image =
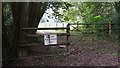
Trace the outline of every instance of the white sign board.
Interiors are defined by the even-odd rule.
[[[56,34],[53,34],[49,35],[44,35],[44,45],[57,44],[57,35]]]

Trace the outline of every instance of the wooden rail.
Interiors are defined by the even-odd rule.
[[[29,47],[34,46],[39,46],[41,44],[36,43],[33,43],[29,44],[21,44],[20,47],[28,47],[31,46]]]
[[[38,43],[33,43],[29,44],[21,44],[20,47],[31,47],[34,46],[32,47],[36,46],[40,46],[40,44]],[[54,44],[44,45],[45,46],[49,46],[62,45],[69,45],[70,43],[71,42],[67,42],[65,43]]]
[[[68,27],[58,27],[46,28],[36,28],[29,27],[21,29],[24,30],[55,30],[64,29],[68,29]]]
[[[48,33],[46,34],[29,34],[25,36],[28,37],[37,37],[47,35],[53,34],[57,34],[59,36],[67,36],[68,35],[69,37],[70,33]]]
[[[110,23],[72,23],[69,25],[108,25]],[[117,24],[111,23],[111,25],[119,25]]]
[[[83,25],[87,26],[85,25],[92,26],[93,26],[94,30],[94,31],[91,32],[95,32],[98,31],[96,32],[100,31],[98,32],[104,31],[110,36],[111,35],[113,30],[111,29],[118,30],[118,28],[114,28],[113,29],[113,25],[115,27],[116,26],[117,27],[118,24],[110,22],[108,23],[71,23],[70,25],[76,30],[82,32],[87,32],[85,31],[89,32],[89,30],[87,30],[81,31],[78,27],[78,25],[82,25],[85,26]],[[100,29],[96,29],[97,26],[102,26],[106,27],[106,30],[101,28]],[[71,25],[77,25],[77,28],[73,26]],[[85,28],[87,29],[86,26]]]

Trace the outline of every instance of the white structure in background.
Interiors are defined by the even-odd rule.
[[[67,25],[67,23],[62,22],[59,20],[55,19],[55,16],[53,16],[54,10],[53,12],[52,8],[48,8],[50,9],[47,9],[39,23],[38,28],[48,27],[46,28],[54,27],[66,27]],[[57,32],[54,30],[37,30],[36,34],[37,33],[42,33],[53,32]]]
[[[46,28],[50,28],[50,27],[66,27],[67,26],[67,23],[64,22],[61,22],[60,20],[57,19],[55,19],[55,16],[53,15],[54,11],[51,9],[54,8],[53,6],[52,8],[49,7],[49,9],[46,10],[46,12],[44,14],[39,23],[38,28],[42,28],[43,26],[44,28],[46,27]],[[55,30],[37,30],[37,32],[36,33],[58,32],[58,31],[55,31]],[[78,20],[77,21],[82,22],[81,17],[80,16],[77,17]],[[61,7],[59,11],[61,13],[63,10]],[[75,28],[77,25],[73,25]],[[70,26],[71,30],[73,27]],[[52,5],[49,5],[52,6]],[[59,31],[59,32],[61,32]]]

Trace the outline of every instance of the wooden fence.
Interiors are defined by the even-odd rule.
[[[69,45],[70,44],[68,40],[70,35],[70,24],[68,24],[67,27],[59,27],[45,28],[33,28],[29,27],[27,28],[23,28],[23,31],[34,30],[62,30],[66,29],[66,33],[47,33],[47,35],[53,34],[57,34],[59,36],[67,36],[67,40],[66,38],[67,42],[65,43],[58,44],[48,45],[49,46],[60,45],[64,45],[62,44],[67,45],[65,44]],[[40,35],[34,34],[35,35],[31,34],[24,35],[27,37],[33,37],[44,36],[44,34],[38,34]],[[23,44],[25,45],[20,45],[23,46],[31,46],[33,44]]]
[[[67,51],[69,50],[69,46],[70,44],[69,40],[70,32],[70,24],[68,24],[67,27],[58,27],[44,28],[37,28],[29,27],[21,29],[24,30],[22,31],[27,33],[22,37],[32,38],[31,39],[34,37],[35,38],[39,37],[43,38],[44,40],[43,36],[44,38],[44,35],[48,35],[55,34],[58,36],[66,36],[66,38],[67,42],[62,42],[58,44],[57,42],[57,44],[53,44],[45,45],[46,46],[55,46],[62,45],[66,45]],[[47,33],[43,34],[30,34],[26,32],[32,31],[35,30],[37,31],[38,30],[66,30],[66,32],[64,33],[49,33],[45,34]],[[22,42],[22,44],[20,44],[21,49],[22,48],[33,47],[39,46],[39,47],[42,45],[38,44],[42,42],[37,43],[34,43],[30,42],[32,43],[27,43],[27,44]]]
[[[78,28],[82,27],[79,25],[86,26],[92,26],[93,27],[93,31],[90,32],[94,33],[98,32],[107,31],[105,32],[109,35],[111,35],[113,31],[118,29],[116,26],[118,24],[115,24],[110,22],[108,23],[78,23],[70,24],[76,31],[78,31],[82,32],[83,31]],[[89,30],[84,30],[83,32],[89,33]],[[101,26],[101,28],[97,30],[98,25],[99,26]],[[72,26],[73,25],[77,25],[77,27]],[[107,28],[103,30],[102,27],[105,28]],[[87,29],[87,28],[86,27],[86,29]],[[113,30],[113,29],[114,29],[115,30]]]

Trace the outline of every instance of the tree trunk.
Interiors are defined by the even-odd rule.
[[[39,2],[41,3],[37,2],[32,3],[34,2],[32,2],[28,5],[30,5],[29,8],[29,12],[30,10],[29,15],[29,22],[28,26],[31,27],[36,27],[37,28],[40,20],[42,17],[46,9],[47,3],[45,2],[46,3]],[[34,38],[32,38],[28,40],[30,41],[28,42],[34,42],[38,39]],[[36,32],[36,30],[32,30],[27,33],[31,34],[35,34]]]
[[[120,32],[119,29],[120,31],[120,26],[119,28],[120,24],[120,1],[118,2],[116,2],[115,5],[116,10],[118,14],[118,22],[117,20],[118,26],[118,36],[119,34],[120,35]],[[120,36],[119,39],[120,41]]]
[[[30,10],[29,15],[29,27],[38,27],[39,22],[43,15],[46,9],[47,3],[45,2],[46,3],[39,2],[41,3],[37,2],[32,3],[31,1],[29,8],[29,12]],[[34,34],[36,31],[32,31],[34,32],[30,32]]]
[[[11,2],[11,6],[12,12],[13,20],[15,27],[14,33],[13,44],[13,51],[14,57],[12,58],[17,57],[18,57],[19,51],[19,47],[20,41],[19,43],[20,38],[19,40],[20,36],[20,28],[21,30],[20,26],[22,15],[21,17],[22,11],[23,3],[19,3],[16,2],[12,3]]]
[[[10,53],[9,48],[10,44],[7,36],[6,31],[4,24],[4,22],[2,22],[2,59],[4,59],[4,60],[9,58],[10,57],[9,53],[10,55],[9,51]]]
[[[115,5],[116,10],[118,13],[118,22],[117,20],[118,26],[118,32],[117,30],[118,34],[118,49],[120,46],[120,1],[118,2],[116,2]],[[118,54],[120,54],[120,50],[119,49]]]
[[[41,3],[37,2],[32,2],[34,3],[30,2],[31,3],[27,2],[21,2],[17,3],[19,2],[13,2],[15,3],[11,3],[12,13],[15,26],[14,35],[14,40],[13,38],[14,43],[14,47],[13,52],[16,52],[13,54],[17,57],[19,53],[19,45],[21,45],[23,43],[29,43],[33,41],[35,39],[28,39],[23,36],[26,34],[28,33],[22,31],[22,28],[25,27],[38,27],[39,22],[43,15],[46,9],[47,3],[45,3],[39,2]],[[30,33],[34,34],[37,32],[34,30],[32,31],[27,32]],[[27,47],[26,49],[28,49]]]

